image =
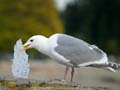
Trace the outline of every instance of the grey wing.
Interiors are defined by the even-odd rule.
[[[93,45],[91,45],[87,43],[82,40],[75,38],[74,37],[62,34],[61,33],[58,37],[57,42],[58,46],[57,47],[56,46],[54,50],[59,54],[63,56],[68,60],[70,60],[70,64],[71,62],[74,66],[75,65],[81,64],[93,61],[97,61],[103,58],[104,52],[95,46]]]

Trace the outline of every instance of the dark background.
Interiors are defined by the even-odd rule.
[[[119,45],[120,45],[120,11],[120,1],[118,0],[75,0],[75,2],[68,5],[67,8],[61,15],[64,21],[65,31],[65,33],[79,37],[93,44],[95,44],[97,45],[109,54],[119,54],[120,49]]]

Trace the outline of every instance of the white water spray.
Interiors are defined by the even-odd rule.
[[[30,68],[28,67],[30,66],[28,62],[28,56],[23,47],[21,39],[19,39],[14,46],[14,57],[12,67],[12,71],[13,75],[17,80],[17,78],[28,79],[29,75]]]

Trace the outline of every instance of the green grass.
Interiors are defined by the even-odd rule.
[[[17,81],[11,80],[1,80],[0,83],[0,87],[4,87],[7,88],[3,90],[15,90],[19,89],[20,90],[25,90],[23,89],[27,90],[25,89],[35,90],[39,90],[37,89],[42,90],[40,89],[44,90],[42,89],[47,90],[57,90],[57,89],[61,90],[62,88],[62,90],[66,89],[70,90],[68,89],[74,88],[76,88],[72,86],[67,84],[54,83],[48,82],[39,82],[41,83],[37,82],[33,82],[31,81],[27,84],[19,84],[19,85],[15,82]]]
[[[0,80],[0,90],[113,90],[115,89],[104,87],[89,87],[85,86],[75,85],[69,83],[57,82],[52,81],[54,82],[52,82],[46,81],[48,82],[38,82],[36,81],[32,82],[34,81],[29,81],[29,83],[27,84],[20,84],[18,85],[15,80]]]

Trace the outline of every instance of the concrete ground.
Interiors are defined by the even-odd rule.
[[[115,90],[120,90],[120,71],[114,72],[116,73],[108,71],[103,69],[89,68],[77,68],[75,72],[74,78],[74,82],[81,85],[85,86],[96,87],[108,87],[115,88]],[[31,70],[30,71],[30,79],[39,80],[43,81],[46,80],[59,79],[63,79],[64,74],[65,66],[58,64],[57,63],[52,61],[53,60],[45,61],[46,62],[42,61],[37,61],[31,60],[29,61]],[[11,68],[12,60],[11,62],[7,62],[3,61],[4,62],[0,62],[0,75],[3,75],[4,78],[4,75],[9,75],[9,77],[7,76],[8,79],[14,78],[12,77]],[[68,74],[67,80],[69,81],[70,79],[70,71]]]

